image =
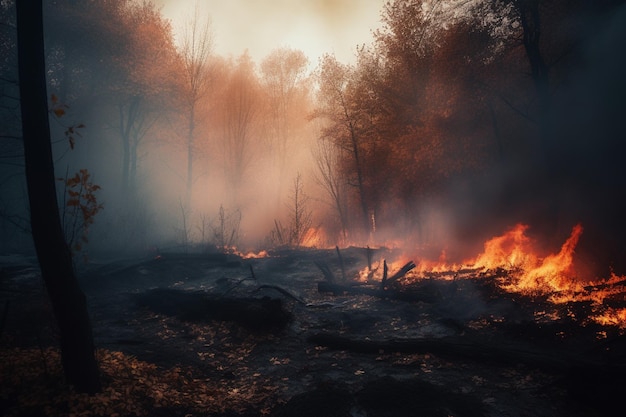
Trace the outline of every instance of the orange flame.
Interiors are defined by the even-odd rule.
[[[324,239],[324,234],[321,228],[310,227],[305,233],[300,244],[301,247],[313,248],[317,248],[322,247],[322,243]]]
[[[519,279],[516,285],[520,291],[537,290],[547,293],[572,289],[577,284],[572,281],[572,267],[574,251],[583,230],[582,225],[578,224],[572,230],[571,235],[562,246],[558,254],[548,256],[538,265],[533,268],[526,269]]]
[[[254,252],[250,251],[245,254],[238,252],[236,253],[243,259],[257,259],[262,258],[269,257],[268,251],[262,250],[259,252]]]
[[[584,323],[594,322],[606,326],[617,326],[621,329],[626,329],[626,308],[610,307],[611,300],[616,300],[622,304],[626,299],[626,276],[618,276],[614,274],[608,279],[583,282],[574,269],[575,250],[584,229],[579,223],[572,228],[570,235],[562,245],[557,253],[539,256],[533,241],[526,235],[528,225],[518,224],[503,234],[489,239],[484,245],[484,251],[474,258],[466,261],[460,265],[448,263],[445,251],[441,252],[439,259],[435,261],[420,259],[416,266],[406,277],[410,279],[420,279],[427,276],[435,276],[440,279],[457,279],[465,277],[477,277],[477,272],[500,269],[505,273],[498,281],[500,287],[509,292],[535,296],[548,296],[547,300],[555,304],[574,302],[591,302],[591,310]],[[366,268],[359,272],[359,281],[380,281],[383,273],[382,260],[370,270]],[[388,264],[389,273],[393,273],[412,258],[403,255]]]
[[[591,318],[592,320],[601,325],[608,326],[617,326],[621,328],[626,328],[626,308],[621,308],[619,309],[607,309],[607,311],[602,314],[593,316]]]
[[[529,226],[522,224],[518,224],[503,235],[495,237],[486,242],[484,252],[477,257],[475,261],[471,262],[472,266],[476,268],[494,269],[502,267],[513,268],[520,268],[524,269],[537,263],[537,259],[532,250],[530,239],[524,234]]]

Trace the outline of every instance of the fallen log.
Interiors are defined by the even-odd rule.
[[[268,330],[284,328],[291,319],[291,315],[285,310],[281,299],[267,297],[259,298],[223,297],[200,291],[188,291],[173,289],[160,289],[156,288],[133,296],[138,306],[147,308],[156,313],[177,317],[179,320],[191,322],[231,321],[253,330]]]
[[[566,351],[555,351],[551,349],[539,349],[528,346],[522,346],[518,343],[511,343],[470,339],[463,337],[428,338],[410,339],[398,338],[382,340],[377,340],[350,338],[341,335],[326,333],[318,333],[308,337],[308,342],[320,346],[326,347],[331,349],[370,354],[392,353],[423,354],[427,353],[449,358],[463,359],[491,364],[509,365],[513,366],[523,364],[546,370],[563,372],[583,369],[596,370],[609,367],[600,360],[590,360],[579,354]],[[620,373],[626,370],[621,367]]]

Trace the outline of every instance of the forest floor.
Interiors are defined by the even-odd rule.
[[[622,373],[625,345],[622,333],[587,327],[573,328],[536,321],[540,313],[532,304],[490,296],[479,286],[468,283],[440,287],[436,297],[425,301],[403,301],[360,294],[321,294],[316,284],[325,278],[317,264],[324,263],[338,276],[342,274],[336,250],[278,250],[265,257],[245,259],[234,255],[166,253],[142,259],[92,260],[89,265],[79,267],[81,284],[87,296],[104,388],[95,398],[73,393],[64,386],[53,319],[34,257],[0,256],[0,301],[2,324],[0,339],[0,415],[213,416],[426,416],[527,417],[623,415],[613,407],[621,402],[626,392],[623,376],[607,372],[613,362]],[[366,250],[360,247],[341,250],[346,276],[350,279],[367,266]],[[393,251],[380,250],[373,256],[376,263],[394,257]]]

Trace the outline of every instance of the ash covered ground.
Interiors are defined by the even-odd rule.
[[[579,325],[563,319],[550,320],[542,302],[504,295],[480,284],[480,277],[447,281],[430,279],[410,291],[429,296],[410,301],[363,294],[319,293],[317,283],[325,279],[319,265],[324,264],[339,278],[342,274],[336,250],[277,250],[262,258],[244,259],[235,255],[168,253],[143,259],[92,260],[90,264],[79,266],[81,283],[88,299],[96,346],[103,371],[105,393],[96,399],[72,402],[48,386],[55,379],[54,363],[57,340],[54,323],[34,258],[3,256],[0,289],[4,311],[0,350],[5,360],[0,369],[3,378],[17,378],[21,366],[32,367],[32,363],[16,357],[32,352],[33,362],[46,364],[43,383],[34,375],[20,377],[18,383],[1,385],[0,410],[6,415],[61,415],[68,410],[78,410],[90,415],[135,415],[408,416],[557,416],[617,415],[613,408],[623,396],[624,340],[619,330]],[[368,265],[365,248],[341,249],[345,275],[350,282]],[[373,254],[374,266],[395,256],[393,251],[379,249]],[[39,401],[25,399],[27,386],[44,387]]]

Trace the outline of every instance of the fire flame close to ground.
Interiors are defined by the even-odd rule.
[[[575,263],[575,251],[580,238],[583,233],[583,225],[577,224],[573,227],[569,236],[556,253],[541,254],[536,243],[526,234],[530,226],[519,223],[500,235],[485,241],[483,251],[476,256],[459,263],[452,263],[447,260],[444,250],[437,260],[422,258],[404,276],[400,282],[408,285],[427,279],[455,280],[480,277],[497,277],[498,288],[505,292],[544,301],[555,306],[571,303],[585,303],[589,305],[588,314],[582,325],[592,322],[602,326],[615,326],[622,331],[626,331],[626,276],[613,273],[608,277],[588,277],[576,270]],[[398,271],[413,258],[413,254],[409,255],[405,252],[392,260],[383,259],[359,271],[355,279],[362,283],[383,281],[383,262],[387,265],[388,271]],[[323,240],[323,230],[310,228],[300,248],[319,248]],[[245,259],[272,257],[271,253],[267,251],[241,253],[235,248],[231,251]],[[381,247],[402,248],[402,243],[395,242]],[[552,314],[543,314],[546,318]]]
[[[590,278],[577,275],[574,265],[574,257],[577,244],[583,232],[583,228],[579,223],[573,227],[570,235],[557,253],[541,256],[537,253],[534,243],[526,233],[528,226],[520,223],[511,228],[503,234],[489,239],[484,245],[484,251],[475,257],[458,264],[446,263],[444,252],[438,261],[420,260],[404,278],[405,283],[434,278],[448,280],[496,274],[499,288],[509,293],[543,299],[554,305],[570,303],[590,303],[590,313],[587,319],[598,324],[626,329],[626,277],[613,274],[607,278]],[[359,271],[359,281],[382,280],[382,268],[373,268],[373,272],[369,267]],[[388,267],[390,271],[399,270],[410,258],[404,255],[389,263]]]

